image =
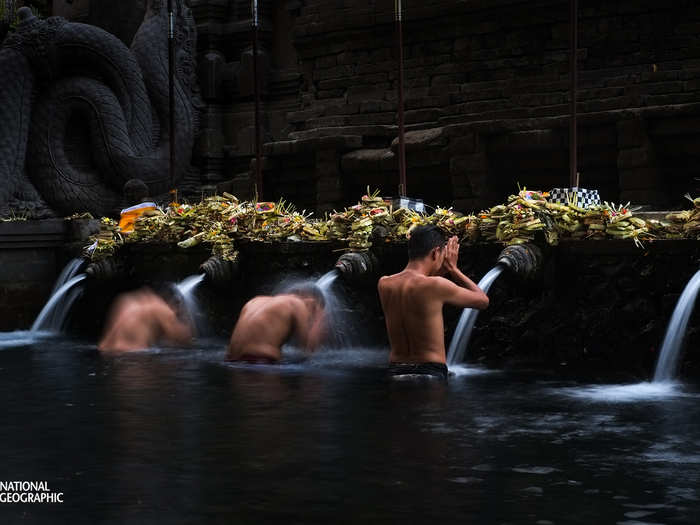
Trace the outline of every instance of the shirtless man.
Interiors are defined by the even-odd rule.
[[[106,353],[119,353],[145,349],[162,342],[181,345],[190,343],[192,336],[192,329],[178,318],[173,308],[160,297],[150,290],[144,289],[120,296],[115,302],[110,314],[106,329],[97,349]]]
[[[443,307],[445,303],[461,308],[486,309],[490,301],[481,289],[458,269],[457,264],[459,247],[457,237],[452,237],[446,242],[442,233],[435,225],[418,226],[413,230],[408,245],[409,262],[402,272],[380,278],[378,289],[387,327],[391,348],[390,375],[425,374],[446,379],[447,373],[444,336]]]
[[[295,287],[286,293],[274,296],[258,296],[247,302],[241,311],[233,331],[225,360],[272,364],[280,361],[282,345],[294,338],[300,347],[309,353],[315,351],[321,343],[324,330],[324,310],[325,302],[321,293],[314,285]]]

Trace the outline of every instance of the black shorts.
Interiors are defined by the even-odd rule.
[[[443,380],[447,380],[448,374],[448,367],[443,363],[425,362],[427,363],[390,363],[388,370],[389,376],[394,378],[416,376]]]

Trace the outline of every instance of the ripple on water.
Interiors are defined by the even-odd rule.
[[[584,400],[603,402],[618,403],[644,401],[663,401],[680,397],[696,397],[684,391],[681,384],[677,382],[642,382],[642,383],[622,385],[599,385],[580,387],[570,387],[558,389],[554,391],[568,397]]]
[[[551,467],[531,466],[527,466],[523,467],[516,467],[512,469],[514,472],[530,474],[538,474],[542,475],[549,474],[559,469],[556,469]]]
[[[479,375],[492,374],[497,372],[496,370],[492,370],[480,367],[463,365],[450,365],[449,368],[449,375],[454,377],[471,376]]]
[[[25,346],[33,344],[38,341],[51,335],[53,335],[49,332],[42,332],[38,331],[34,332],[30,331],[14,331],[12,332],[0,332],[0,349]]]
[[[450,481],[454,483],[463,484],[471,484],[480,483],[484,482],[484,479],[476,477],[455,477],[453,478],[448,478],[448,481]]]
[[[617,525],[663,525],[662,523],[656,522],[639,521],[635,520],[629,521],[621,521],[617,522]]]

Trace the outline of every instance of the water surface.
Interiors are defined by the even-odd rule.
[[[537,375],[459,367],[447,385],[430,381],[392,382],[382,373],[387,351],[366,349],[325,351],[306,361],[293,352],[284,366],[224,364],[224,341],[208,340],[191,349],[162,349],[103,359],[90,342],[23,335],[0,337],[0,397],[5,411],[0,431],[4,480],[46,480],[52,490],[64,492],[64,505],[0,505],[1,523],[157,523],[180,524],[221,523],[476,523],[700,523],[700,399],[694,386],[677,384],[664,391],[644,389],[643,385],[591,385],[554,381]]]

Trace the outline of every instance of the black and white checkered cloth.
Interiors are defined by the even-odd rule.
[[[575,202],[578,207],[585,208],[601,204],[601,200],[597,190],[591,190],[580,188],[555,188],[550,191],[549,201],[554,203],[567,204],[570,202]]]

